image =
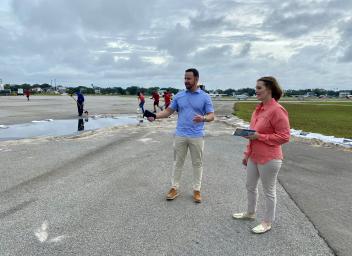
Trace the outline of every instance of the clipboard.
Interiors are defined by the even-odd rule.
[[[254,135],[256,131],[254,130],[249,129],[237,128],[233,133],[234,136],[238,136],[245,137],[249,136]]]

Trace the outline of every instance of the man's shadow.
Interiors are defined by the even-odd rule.
[[[85,122],[87,122],[90,120],[87,118],[78,118],[78,131],[84,131],[84,126]]]

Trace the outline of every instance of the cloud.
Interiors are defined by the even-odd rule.
[[[263,24],[263,28],[281,35],[294,38],[296,37],[305,36],[310,33],[319,30],[323,29],[333,23],[336,17],[337,11],[332,11],[327,9],[325,4],[321,2],[320,3],[311,1],[292,1],[283,3],[280,6],[269,13]]]
[[[196,59],[203,58],[204,60],[208,60],[210,59],[215,60],[217,59],[222,60],[225,56],[230,57],[233,55],[233,51],[232,46],[228,45],[217,47],[219,46],[212,46],[202,50],[198,51],[195,57]]]
[[[249,53],[251,48],[251,44],[249,43],[245,43],[242,48],[239,54],[240,57],[246,57]]]
[[[131,33],[131,30],[138,31],[148,28],[150,24],[151,18],[154,13],[154,7],[157,1],[153,0],[146,2],[136,0],[122,1],[115,1],[107,0],[93,1],[89,2],[82,0],[71,1],[67,0],[54,1],[46,0],[13,0],[12,5],[14,13],[24,27],[35,27],[39,28],[44,32],[56,33],[69,30],[74,30],[80,28],[98,33],[104,32],[108,33],[117,32]]]
[[[340,40],[339,44],[337,47],[338,51],[339,49],[340,56],[339,60],[343,63],[350,62],[352,62],[352,18],[350,18],[341,23],[339,29],[341,37]]]
[[[202,82],[209,88],[220,88],[254,86],[256,78],[263,75],[274,75],[284,82],[285,86],[290,88],[309,86],[313,84],[328,86],[336,81],[340,83],[339,88],[350,88],[349,71],[352,67],[352,23],[349,11],[352,7],[352,2],[348,0],[313,1],[299,0],[280,1],[276,0],[186,0],[174,1],[154,0],[146,1],[134,0],[126,1],[104,0],[99,1],[69,0],[6,0],[6,4],[0,4],[0,63],[2,67],[0,77],[7,83],[39,83],[57,79],[57,84],[70,85],[77,84],[124,85],[171,85],[183,89],[183,71],[191,66],[200,69]]]
[[[213,31],[217,31],[230,27],[230,23],[226,21],[224,16],[216,17],[208,17],[204,14],[201,13],[194,17],[190,17],[190,23],[191,29],[195,32],[200,33],[198,32],[203,32],[209,33]]]
[[[340,59],[340,61],[345,62],[352,62],[352,44],[350,44],[344,51],[343,55]]]
[[[196,48],[199,42],[199,38],[188,28],[178,23],[175,27],[163,35],[159,40],[158,45],[158,49],[164,51],[171,56],[176,59],[187,59],[187,55],[193,52]]]

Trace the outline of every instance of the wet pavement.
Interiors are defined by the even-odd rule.
[[[35,138],[49,136],[77,135],[85,131],[88,131],[122,125],[135,125],[139,124],[139,120],[136,119],[136,117],[84,117],[86,118],[81,118],[65,120],[55,120],[51,119],[41,120],[35,120],[30,123],[10,125],[5,126],[0,129],[0,141],[18,139]]]
[[[33,96],[29,102],[24,96],[0,96],[0,125],[28,123],[34,120],[55,119],[74,119],[78,116],[76,103],[68,96]],[[125,115],[136,114],[137,102],[137,97],[131,96],[122,97],[114,96],[89,96],[86,97],[86,102],[84,105],[84,109],[88,111],[90,116],[115,114],[118,115]],[[147,101],[146,106],[150,109],[152,109],[152,102]]]

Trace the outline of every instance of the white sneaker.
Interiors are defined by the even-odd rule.
[[[262,223],[252,229],[252,232],[256,234],[261,234],[265,233],[270,230],[271,230],[271,225],[272,224]]]
[[[244,212],[246,213],[235,213],[231,216],[235,219],[250,220],[254,220],[255,218],[255,214],[251,214]]]

